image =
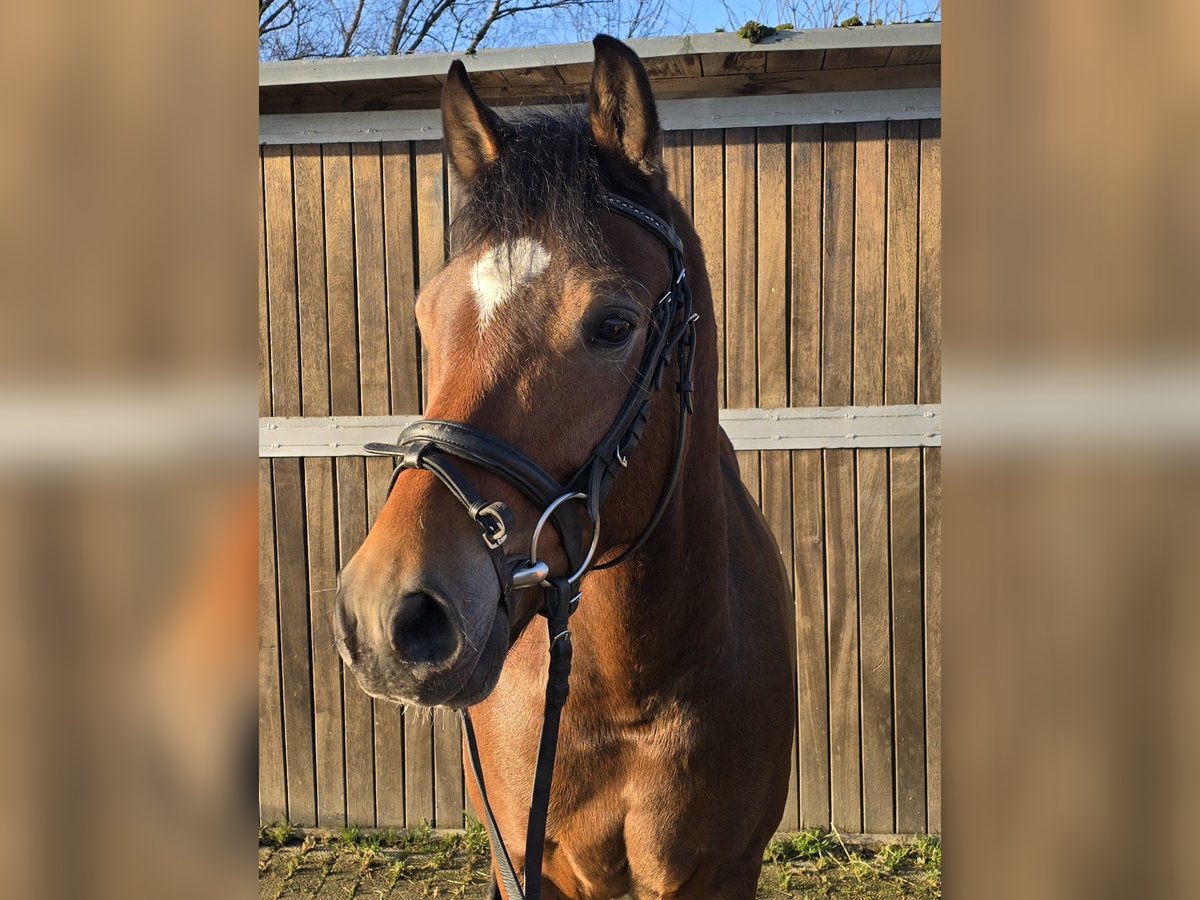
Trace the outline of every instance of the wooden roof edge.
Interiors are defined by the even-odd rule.
[[[593,49],[590,42],[482,51],[474,55],[444,52],[401,56],[378,56],[341,59],[318,59],[259,63],[259,87],[406,78],[444,75],[453,60],[461,58],[469,72],[527,69],[593,62]],[[643,58],[658,58],[705,53],[730,53],[844,49],[880,47],[931,46],[941,44],[941,22],[808,30],[782,31],[754,45],[732,32],[711,33],[629,40],[628,44]]]

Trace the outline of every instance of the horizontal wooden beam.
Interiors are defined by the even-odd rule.
[[[425,53],[345,59],[318,59],[259,63],[259,83],[260,87],[436,76],[444,76],[453,60],[461,60],[469,72],[501,71],[573,64],[592,64],[594,52],[590,41],[570,44],[482,51],[470,56],[460,53]],[[902,25],[784,31],[753,45],[735,33],[715,33],[628,40],[628,44],[644,59],[715,53],[765,52],[923,46],[941,45],[940,22]]]
[[[912,405],[722,410],[720,422],[737,450],[775,450],[941,446],[941,405]],[[259,419],[259,458],[363,456],[362,445],[373,441],[392,442],[403,428],[418,417],[412,416],[348,416],[340,417],[264,417]]]
[[[941,118],[940,88],[929,87],[897,90],[857,91],[664,100],[657,103],[663,128],[670,131],[679,130]],[[361,112],[260,115],[260,144],[300,144],[441,139],[443,133],[438,109]]]

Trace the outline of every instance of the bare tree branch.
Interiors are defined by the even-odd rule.
[[[410,42],[405,51],[407,55],[415,52],[437,22],[455,2],[455,0],[438,0],[428,15],[414,39]]]
[[[469,44],[465,52],[469,54],[475,53],[478,46],[482,41],[491,27],[499,18],[502,0],[494,0],[488,16],[484,21]]]
[[[403,0],[399,4],[394,15],[392,32],[387,51],[390,56],[397,53],[400,44],[407,30],[407,25],[411,18],[408,13],[410,0]]]
[[[360,26],[362,18],[362,14],[365,6],[366,0],[358,0],[352,21],[343,31],[343,44],[340,56],[345,57],[349,57],[355,36]]]
[[[295,0],[259,0],[259,34],[260,38],[269,33],[290,27],[295,21],[297,12]],[[289,18],[281,23],[277,21],[284,12],[289,13]]]
[[[285,59],[409,53],[435,49],[470,53],[488,46],[513,46],[588,39],[600,31],[628,38],[690,33],[696,29],[689,16],[703,17],[703,28],[711,27],[712,5],[702,12],[682,0],[258,0],[261,59]],[[913,21],[940,16],[940,3],[935,0],[719,0],[729,29],[736,29],[751,18],[768,25],[789,23],[798,28],[830,27],[857,13],[865,21]]]
[[[547,10],[579,5],[588,0],[547,0],[547,2],[536,2],[523,6],[502,7],[503,0],[494,0],[489,14],[464,52],[468,54],[474,53],[493,25],[498,21],[525,12],[536,10]]]

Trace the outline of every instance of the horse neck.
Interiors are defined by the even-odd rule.
[[[726,645],[725,636],[730,625],[727,587],[728,554],[725,504],[720,467],[720,435],[718,418],[716,333],[711,292],[699,242],[686,215],[677,211],[676,226],[688,249],[686,263],[695,309],[699,314],[695,371],[695,411],[690,420],[688,442],[677,485],[662,519],[641,550],[619,567],[589,575],[576,629],[580,640],[594,645],[601,679],[637,692],[669,682],[684,670],[703,665]],[[658,415],[673,416],[674,395],[655,410]],[[594,589],[596,602],[589,604],[588,596]]]

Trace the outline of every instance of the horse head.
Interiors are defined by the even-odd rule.
[[[451,259],[417,298],[416,313],[427,364],[427,418],[457,423],[505,442],[562,485],[583,467],[620,415],[664,326],[655,316],[656,305],[682,278],[682,249],[673,257],[662,239],[628,213],[639,208],[670,224],[682,216],[667,190],[657,112],[645,70],[634,52],[616,39],[599,36],[586,107],[501,117],[479,100],[460,61],[452,65],[441,98],[445,148],[459,187]],[[520,586],[505,599],[503,579],[461,497],[420,465],[401,471],[367,540],[341,572],[335,619],[340,652],[368,694],[428,706],[466,707],[478,702],[494,688],[510,647],[540,609],[542,597],[536,586]],[[627,461],[616,451],[623,470],[604,502],[601,527],[580,506],[571,510],[586,534],[599,527],[598,559],[611,559],[632,543],[654,515],[681,430],[674,390],[649,393],[637,454]],[[467,463],[460,467],[475,491],[512,512],[502,537],[508,547],[526,547],[543,508],[494,471]],[[566,574],[575,565],[564,539],[547,527],[537,553],[555,574]],[[666,383],[685,383],[672,357]],[[622,216],[607,198],[633,201]],[[688,254],[700,253],[688,223]]]

